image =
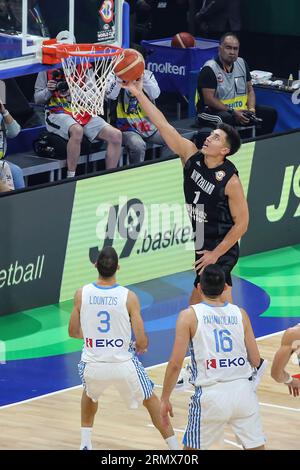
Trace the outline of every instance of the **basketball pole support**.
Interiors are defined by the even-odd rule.
[[[122,48],[129,48],[130,42],[129,20],[130,14],[130,8],[129,4],[125,1],[123,4],[123,12],[122,19],[123,17],[122,26]]]

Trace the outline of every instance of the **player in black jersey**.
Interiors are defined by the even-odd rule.
[[[182,137],[157,108],[148,99],[142,90],[142,81],[123,83],[138,100],[146,113],[159,130],[170,149],[180,156],[184,169],[184,190],[187,207],[192,223],[194,231],[197,236],[197,225],[204,223],[204,242],[200,250],[196,236],[195,242],[196,256],[195,267],[197,274],[190,303],[195,304],[201,301],[200,292],[195,288],[199,282],[199,275],[205,266],[217,263],[222,267],[225,273],[227,287],[224,292],[223,299],[232,302],[231,288],[232,284],[230,272],[236,263],[239,255],[238,241],[247,230],[249,217],[248,207],[238,175],[236,168],[226,157],[234,154],[239,148],[241,143],[237,130],[226,124],[222,124],[210,134],[205,141],[202,149],[198,149],[193,142]]]
[[[205,141],[201,150],[196,149],[196,153],[184,160],[184,191],[186,204],[191,220],[195,236],[195,266],[197,274],[194,284],[194,288],[190,301],[192,305],[202,300],[199,296],[199,292],[196,288],[200,281],[199,274],[206,265],[217,263],[222,267],[225,274],[227,287],[224,292],[223,299],[232,302],[231,288],[232,286],[231,271],[238,260],[239,252],[238,239],[247,231],[248,221],[248,207],[243,192],[236,167],[225,157],[235,153],[241,145],[240,138],[236,130],[232,127],[223,123],[218,126]],[[203,225],[203,235],[198,234],[197,227],[199,223]]]

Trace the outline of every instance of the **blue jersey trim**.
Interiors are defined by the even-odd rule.
[[[224,304],[222,305],[217,306],[215,305],[210,304],[203,301],[199,304],[203,304],[212,308],[219,308],[227,306],[229,302],[224,302]]]
[[[94,282],[95,283],[91,283],[97,288],[103,290],[107,290],[112,289],[120,286],[118,285],[120,284],[115,284],[111,286],[101,286],[97,284]]]
[[[189,410],[188,421],[185,433],[182,441],[184,445],[193,449],[201,449],[201,405],[202,387],[195,387],[195,392],[193,396],[192,394],[191,400],[189,406]]]

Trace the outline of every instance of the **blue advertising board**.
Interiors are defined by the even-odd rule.
[[[171,38],[147,41],[142,41],[142,45],[145,49],[146,53],[146,65],[147,69],[153,72],[159,84],[161,91],[172,92],[177,92],[183,95],[188,95],[189,87],[188,81],[190,71],[199,70],[207,60],[211,59],[217,55],[219,42],[214,40],[208,40],[200,38],[196,38],[196,47],[188,48],[177,48],[171,46]]]

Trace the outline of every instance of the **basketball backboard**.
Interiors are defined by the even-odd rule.
[[[0,0],[0,79],[31,73],[37,72],[43,68],[41,64],[41,45],[44,39],[55,38],[59,32],[67,30],[75,37],[77,43],[104,43],[122,46],[123,14],[123,0]]]

